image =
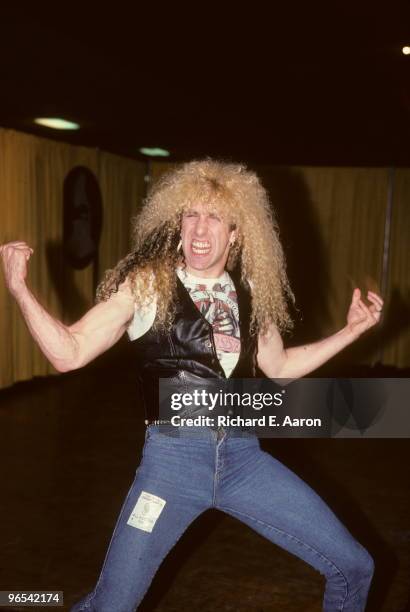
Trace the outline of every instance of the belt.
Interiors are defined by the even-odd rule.
[[[154,425],[171,424],[171,420],[159,419],[145,419],[144,423],[148,426],[150,425]],[[218,432],[217,436],[219,440],[226,433],[225,428],[222,426],[214,427],[208,426],[208,428]],[[176,430],[179,427],[174,426]]]

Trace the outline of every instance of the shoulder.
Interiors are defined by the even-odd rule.
[[[152,270],[148,271],[144,271],[135,273],[129,273],[123,282],[118,287],[118,293],[123,296],[129,298],[136,300],[141,297],[152,292],[155,276],[154,272]]]
[[[259,349],[269,348],[276,347],[283,347],[283,341],[281,336],[277,327],[274,323],[271,323],[268,330],[265,334],[259,334],[258,339],[258,343]]]
[[[130,312],[130,316],[132,316],[135,300],[132,286],[129,278],[126,278],[123,282],[119,284],[117,289],[112,291],[107,300],[106,300],[108,304],[113,304],[111,305],[121,307],[126,307]]]
[[[234,284],[241,286],[250,291],[252,291],[254,287],[252,280],[248,277],[243,279],[240,268],[237,266],[232,270],[226,270],[226,272]]]
[[[152,270],[148,276],[148,283],[145,283],[141,276],[136,276],[132,279],[128,276],[122,285],[121,289],[127,297],[133,301],[134,305],[133,316],[127,329],[130,340],[134,340],[144,335],[152,326],[155,319],[157,308],[157,295],[152,291],[155,276]],[[143,287],[144,283],[145,287],[146,292]]]

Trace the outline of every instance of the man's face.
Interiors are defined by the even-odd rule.
[[[187,272],[200,277],[213,278],[220,276],[224,269],[229,254],[230,240],[234,238],[234,230],[231,230],[229,224],[202,204],[196,204],[184,211],[182,219],[181,232],[182,248],[184,253]]]

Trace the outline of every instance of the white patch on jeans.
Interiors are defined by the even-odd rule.
[[[144,491],[142,491],[132,512],[127,522],[128,525],[142,530],[148,532],[152,532],[154,526],[166,502],[165,500],[157,496]]]

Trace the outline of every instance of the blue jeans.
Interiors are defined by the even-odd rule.
[[[184,427],[177,430],[176,435],[168,435],[153,424],[147,428],[142,459],[118,519],[98,582],[93,591],[76,604],[70,611],[129,612],[136,610],[162,561],[187,528],[201,513],[210,508],[216,508],[240,520],[274,543],[307,562],[327,578],[322,609],[327,612],[357,612],[364,611],[373,571],[373,561],[367,552],[352,536],[318,495],[301,479],[269,454],[261,450],[258,439],[252,435],[243,436],[236,428],[218,430]]]

